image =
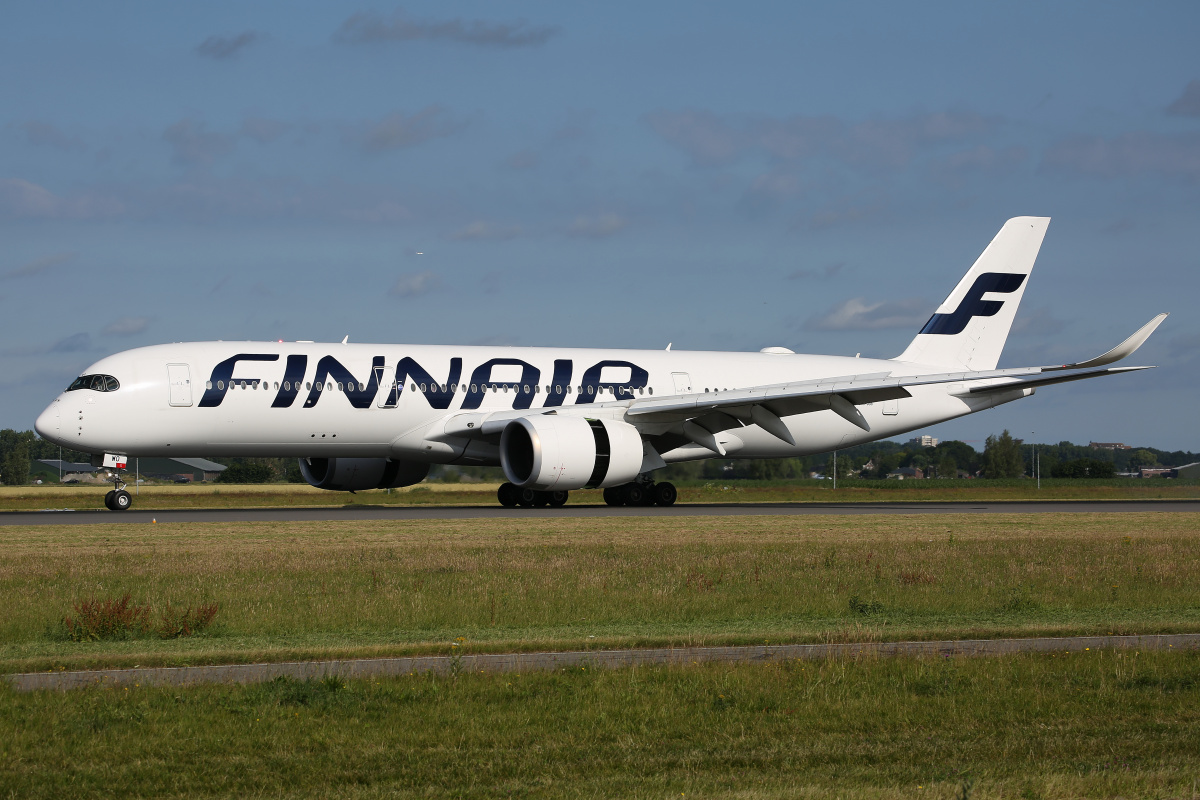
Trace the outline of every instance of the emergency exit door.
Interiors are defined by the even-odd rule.
[[[673,372],[672,377],[675,390],[675,394],[679,395],[686,394],[691,392],[691,383],[689,373]]]
[[[171,364],[167,366],[169,386],[169,401],[171,406],[183,407],[192,406],[192,392],[189,366],[185,364]]]

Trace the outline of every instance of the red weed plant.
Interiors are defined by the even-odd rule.
[[[77,641],[130,638],[148,633],[151,628],[149,606],[133,603],[130,592],[116,599],[85,599],[74,602],[72,606],[75,615],[63,618],[68,637]]]
[[[95,641],[107,639],[125,639],[153,635],[166,639],[190,636],[203,630],[211,624],[218,611],[217,602],[194,606],[176,607],[169,604],[159,615],[158,621],[154,623],[151,606],[134,603],[131,594],[127,593],[118,598],[93,598],[78,600],[72,604],[73,613],[64,617],[63,622],[67,637],[75,641]]]

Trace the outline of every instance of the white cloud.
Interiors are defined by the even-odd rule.
[[[254,31],[247,31],[233,36],[221,36],[215,35],[207,37],[196,49],[196,53],[201,56],[221,60],[231,58],[252,44],[262,40],[263,35]]]
[[[465,121],[457,119],[448,111],[436,105],[431,105],[411,115],[395,112],[376,122],[366,123],[349,132],[346,137],[368,153],[380,153],[416,145],[435,138],[451,135],[464,127]]]
[[[918,328],[926,321],[935,305],[919,298],[912,298],[889,301],[869,302],[860,297],[850,299],[838,305],[823,315],[811,318],[805,322],[804,327],[809,330],[820,331],[837,331]]]
[[[387,42],[440,41],[479,46],[506,48],[533,47],[542,45],[560,31],[555,26],[534,26],[523,20],[508,22],[493,22],[482,20],[465,20],[457,18],[440,21],[414,19],[397,9],[389,18],[373,11],[355,13],[344,21],[333,37],[335,41],[348,44],[371,44]]]
[[[578,216],[567,229],[567,234],[572,237],[591,238],[603,238],[614,234],[627,227],[628,221],[618,214],[609,212],[591,216]]]
[[[29,144],[37,146],[47,146],[66,151],[82,151],[86,149],[84,143],[77,137],[69,136],[52,124],[36,120],[30,120],[22,123],[10,123],[6,128],[20,132]]]
[[[0,277],[9,278],[25,277],[34,275],[56,266],[72,261],[78,255],[73,252],[65,252],[43,257],[27,263],[3,273]]]
[[[437,288],[440,284],[440,279],[432,270],[423,272],[401,275],[389,291],[390,295],[402,298],[409,298],[424,295]]]
[[[151,321],[151,317],[138,316],[136,317],[122,317],[112,322],[103,329],[102,333],[106,335],[118,335],[123,336],[134,335],[143,332],[148,326]]]
[[[505,226],[486,221],[477,221],[450,235],[451,239],[461,241],[503,241],[512,239],[522,234],[522,229],[518,226]]]
[[[1200,80],[1193,80],[1188,83],[1180,97],[1167,106],[1166,112],[1172,115],[1179,116],[1200,117]]]
[[[704,110],[686,110],[680,112],[658,111],[647,114],[646,121],[664,140],[684,151],[699,165],[711,166],[729,163],[754,154],[785,162],[793,162],[818,157],[832,158],[848,165],[871,170],[890,170],[905,167],[921,147],[966,141],[993,131],[1001,124],[1001,119],[963,110],[915,114],[910,116],[849,122],[830,116],[796,116],[781,118],[758,116],[718,115]]]
[[[1134,177],[1150,174],[1200,181],[1200,133],[1164,134],[1140,131],[1107,138],[1096,136],[1076,136],[1054,143],[1043,155],[1041,166],[1046,171],[1076,176],[1105,178]]]
[[[163,138],[172,148],[176,162],[190,165],[210,163],[219,157],[231,153],[234,148],[234,137],[223,134],[208,131],[205,123],[189,118],[185,118],[167,128],[163,134]]]
[[[109,218],[121,215],[125,210],[123,204],[114,198],[99,195],[83,193],[68,197],[60,197],[41,186],[19,178],[0,179],[0,218],[6,216],[24,219],[71,219],[80,220]]]

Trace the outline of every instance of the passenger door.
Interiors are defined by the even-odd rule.
[[[691,383],[689,373],[674,372],[672,375],[676,395],[686,394],[691,392]]]
[[[169,401],[171,406],[180,407],[188,407],[192,405],[192,395],[189,366],[185,364],[167,364],[169,388]]]

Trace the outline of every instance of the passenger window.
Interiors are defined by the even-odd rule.
[[[217,386],[218,390],[224,390],[225,386],[223,381],[218,381]]]
[[[652,395],[653,395],[653,389],[652,387],[648,387],[649,394]]]
[[[206,385],[206,390],[211,390],[212,388],[212,382],[207,380]]]
[[[471,384],[470,387],[470,392],[474,394],[475,393],[477,393],[477,385],[475,384]]]
[[[443,385],[440,386],[440,391],[444,393],[447,391],[447,386],[443,384]]]

